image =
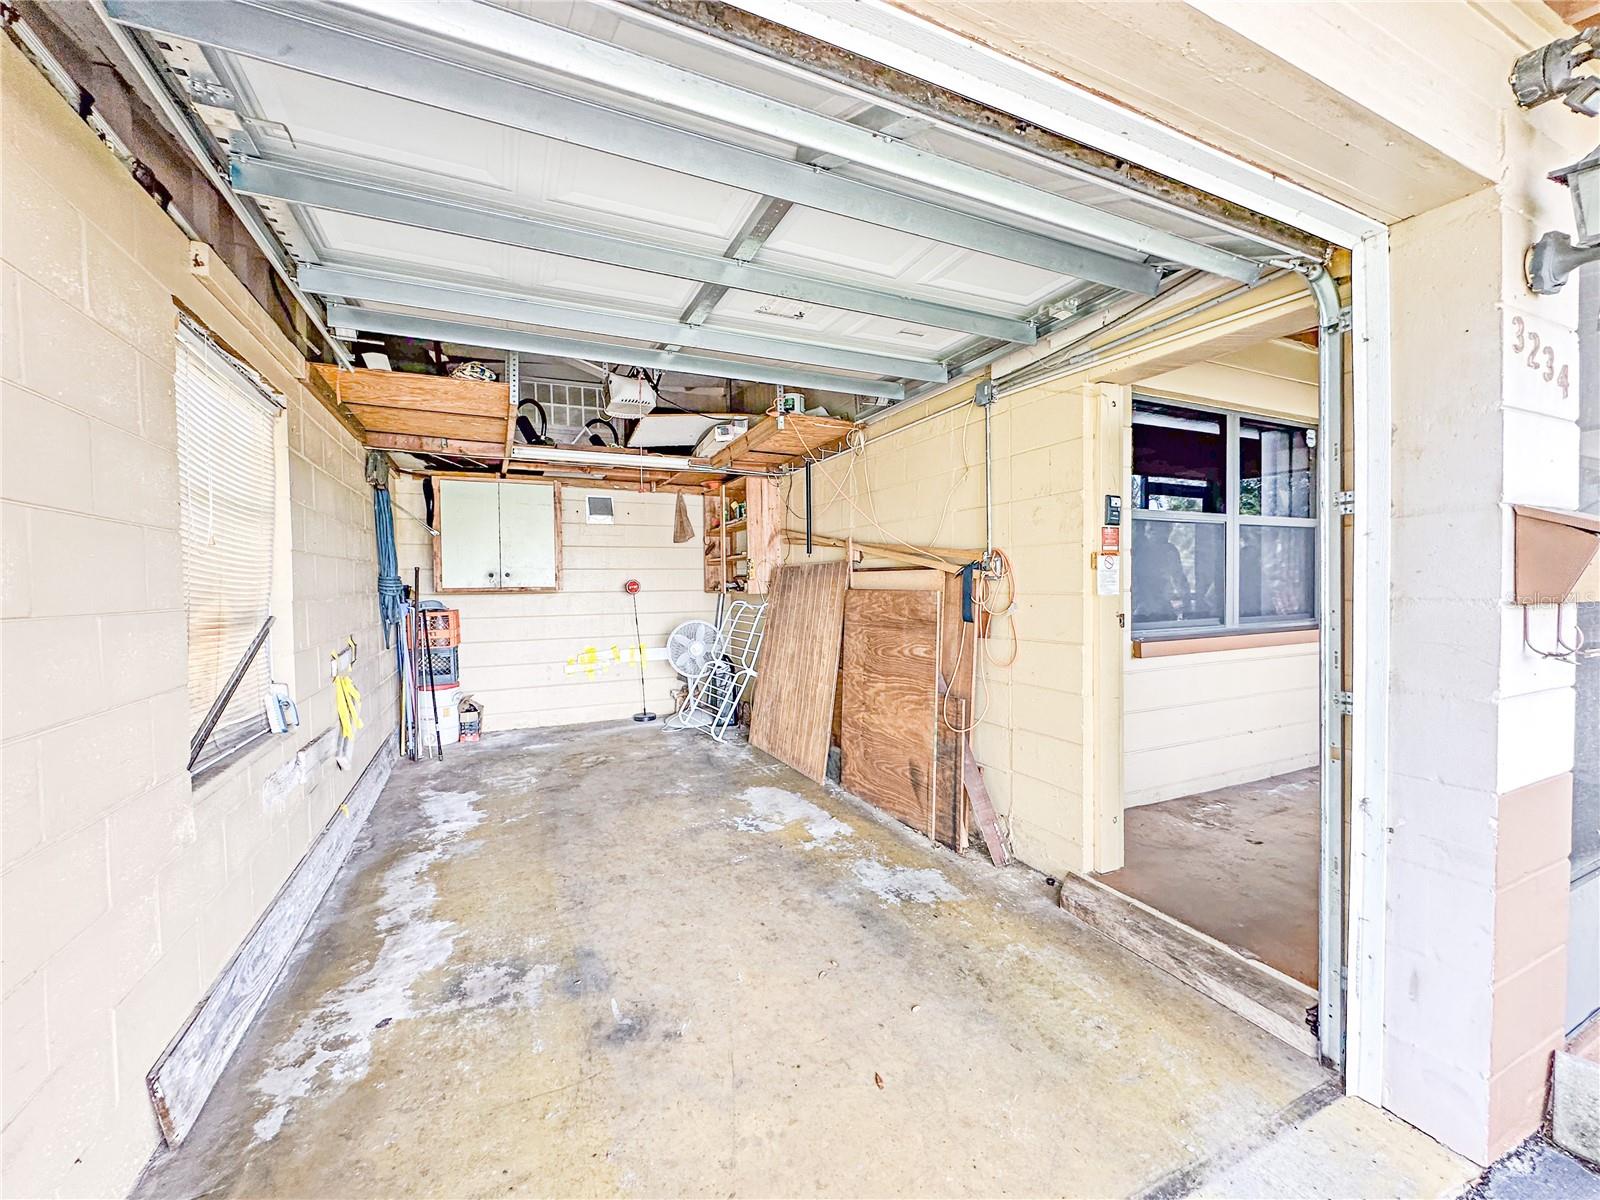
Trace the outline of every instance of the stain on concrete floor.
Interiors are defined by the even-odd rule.
[[[1060,913],[1038,875],[955,857],[835,790],[819,787],[749,748],[633,723],[493,735],[436,763],[400,765],[290,965],[185,1144],[151,1164],[136,1196],[791,1196],[1126,1195],[1192,1168],[1195,1186],[1243,1140],[1280,1129],[1278,1115],[1330,1079],[1321,1068]],[[1365,1177],[1393,1195],[1449,1194],[1473,1172],[1414,1130],[1401,1129],[1371,1151]],[[1322,1156],[1346,1152],[1295,1126],[1303,1142],[1272,1177],[1291,1178],[1297,1161],[1315,1195]]]

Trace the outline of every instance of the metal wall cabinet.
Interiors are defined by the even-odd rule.
[[[558,484],[447,478],[435,478],[438,536],[435,540],[435,590],[442,593],[525,592],[552,592],[560,589],[561,574],[560,488]]]

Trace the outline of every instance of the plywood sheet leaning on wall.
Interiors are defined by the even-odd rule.
[[[841,743],[841,782],[845,788],[912,827],[954,846],[957,833],[949,806],[939,803],[940,792],[948,793],[950,784],[939,779],[937,736],[937,688],[940,635],[940,594],[933,592],[851,590],[846,598]]]
[[[843,561],[781,568],[775,571],[767,597],[766,631],[759,668],[760,680],[751,720],[750,743],[820,783],[825,778],[849,565]]]

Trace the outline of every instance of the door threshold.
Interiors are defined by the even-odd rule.
[[[1319,998],[1314,990],[1262,963],[1247,958],[1231,948],[1087,876],[1069,874],[1059,883],[1058,905],[1086,925],[1296,1049],[1314,1058],[1318,1053],[1317,1037],[1307,1022],[1308,1010],[1314,1012]]]

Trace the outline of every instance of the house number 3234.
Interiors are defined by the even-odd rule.
[[[1563,400],[1568,399],[1570,386],[1569,367],[1564,363],[1557,365],[1557,356],[1553,347],[1543,342],[1540,334],[1527,328],[1524,318],[1520,316],[1513,316],[1511,322],[1513,333],[1511,351],[1527,368],[1536,372],[1545,383],[1555,385],[1559,390]]]

